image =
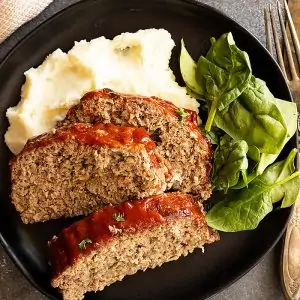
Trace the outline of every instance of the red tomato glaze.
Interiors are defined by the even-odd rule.
[[[117,126],[110,124],[104,124],[100,123],[93,125],[86,123],[76,123],[64,128],[54,129],[52,133],[47,133],[39,136],[29,141],[23,150],[24,152],[41,147],[54,142],[74,140],[81,144],[96,145],[105,145],[109,147],[120,148],[127,146],[134,147],[140,147],[142,143],[148,152],[151,152],[155,147],[154,140],[153,142],[144,128],[140,128]]]

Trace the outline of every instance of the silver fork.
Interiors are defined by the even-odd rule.
[[[297,145],[299,150],[300,122],[299,123],[300,102],[300,81],[296,69],[296,65],[300,66],[300,49],[299,42],[294,24],[286,1],[284,0],[284,9],[293,42],[294,49],[296,54],[297,60],[294,60],[290,44],[284,22],[281,5],[277,1],[277,9],[284,45],[286,52],[290,74],[290,79],[285,66],[276,26],[274,11],[270,4],[269,8],[265,8],[264,14],[265,16],[266,40],[267,49],[273,56],[271,36],[273,31],[273,35],[278,61],[289,87],[293,97],[293,101],[296,103],[298,111],[298,118]],[[281,281],[283,291],[287,299],[292,300],[300,300],[300,194],[293,208],[292,214],[287,227],[282,251],[281,266]],[[298,152],[297,161],[297,167],[300,171],[300,158]]]

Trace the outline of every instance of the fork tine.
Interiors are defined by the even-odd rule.
[[[287,19],[289,26],[291,34],[293,41],[296,54],[298,61],[299,66],[300,64],[300,46],[299,41],[295,27],[293,22],[289,8],[287,3],[286,0],[284,0],[284,5],[287,17]]]
[[[265,27],[266,39],[266,46],[271,55],[273,56],[273,50],[271,38],[271,31],[270,22],[268,16],[268,11],[266,7],[264,10]]]
[[[279,18],[280,23],[283,36],[283,39],[286,50],[288,60],[289,64],[290,72],[291,72],[292,80],[294,80],[298,79],[298,78],[294,62],[291,49],[288,38],[284,23],[283,18],[281,11],[281,6],[279,2],[280,1],[277,1],[277,5]]]
[[[273,34],[276,50],[277,55],[279,64],[284,75],[286,79],[287,81],[288,79],[286,72],[281,48],[276,26],[275,21],[275,17],[272,8],[271,3],[269,6],[269,12],[272,26]]]

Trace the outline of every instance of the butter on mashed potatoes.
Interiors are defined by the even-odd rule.
[[[48,56],[42,64],[36,68],[32,68],[25,72],[26,79],[21,91],[21,100],[18,105],[7,110],[7,115],[10,125],[5,135],[5,141],[10,150],[15,154],[20,152],[28,139],[53,129],[57,121],[64,118],[68,109],[73,105],[79,102],[80,98],[88,91],[96,89],[109,88],[118,92],[148,96],[156,96],[173,102],[176,106],[198,111],[198,102],[186,94],[186,90],[175,82],[175,78],[169,66],[171,52],[175,44],[169,32],[163,29],[147,29],[132,33],[124,33],[111,40],[101,37],[88,42],[84,40],[75,43],[74,47],[67,53],[58,49]]]

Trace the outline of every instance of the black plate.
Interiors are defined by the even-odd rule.
[[[162,1],[120,0],[87,0],[74,5],[61,12],[40,26],[15,47],[0,66],[0,134],[2,138],[8,126],[5,114],[7,107],[16,105],[19,100],[20,88],[24,80],[23,72],[33,66],[38,66],[47,55],[59,47],[65,50],[71,49],[74,41],[93,38],[104,35],[111,38],[123,32],[149,28],[165,28],[170,32],[177,45],[173,53],[171,64],[179,82],[183,83],[178,70],[179,41],[183,37],[189,50],[197,57],[208,49],[210,36],[218,36],[225,32],[231,31],[239,47],[247,51],[250,56],[254,74],[265,80],[276,98],[291,99],[286,83],[277,65],[259,42],[248,32],[232,20],[210,7],[191,1],[167,0]],[[255,265],[262,256],[273,247],[283,233],[290,211],[286,209],[272,213],[261,224],[257,230],[232,234],[222,234],[220,242],[207,247],[204,254],[198,251],[176,262],[166,264],[160,268],[131,276],[107,288],[103,292],[89,295],[87,299],[119,300],[156,299],[203,299],[223,289]],[[50,285],[50,276],[46,253],[46,242],[62,228],[71,222],[71,220],[59,220],[31,225],[24,225],[9,201],[9,176],[8,161],[10,154],[2,139],[0,149],[1,186],[0,217],[1,242],[16,264],[27,278],[42,292],[53,299],[60,296]],[[294,139],[286,148],[291,148],[295,143]]]

